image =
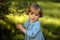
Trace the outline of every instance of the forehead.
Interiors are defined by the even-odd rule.
[[[40,12],[40,9],[37,9],[33,7],[30,7],[30,11],[31,11],[37,14]]]

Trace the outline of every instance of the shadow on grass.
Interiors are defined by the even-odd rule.
[[[43,30],[45,37],[46,40],[60,40],[60,25],[55,25],[51,23],[52,24],[45,24],[41,25],[44,27],[42,28],[46,30]],[[47,29],[47,33],[46,31]]]
[[[11,19],[10,21],[7,17],[4,16],[6,15],[1,15],[3,16],[0,16],[0,20],[3,20],[1,21],[0,22],[0,40],[23,40],[24,39],[23,35],[24,37],[24,33],[20,32],[21,31],[16,28],[16,24],[14,22],[13,23]],[[19,37],[22,35],[22,38]],[[18,36],[16,36],[17,34]],[[4,22],[5,22],[5,23],[4,24]],[[19,34],[20,35],[18,35],[18,34]]]

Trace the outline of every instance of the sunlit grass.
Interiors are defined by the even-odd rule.
[[[48,30],[43,28],[43,33],[44,31],[45,37],[47,35],[53,38],[57,38],[59,36],[57,35],[52,34],[52,31],[49,32]]]
[[[43,9],[43,13],[47,16],[55,18],[60,18],[60,3],[50,2],[39,2],[41,1],[37,2],[37,4],[41,5],[42,9]]]
[[[8,18],[16,23],[24,23],[28,18],[28,16],[24,14],[25,15],[20,16],[16,15],[15,16],[12,14],[6,16],[8,17]],[[45,23],[46,24],[51,23],[55,25],[60,25],[60,19],[54,18],[52,18],[46,17],[45,16],[39,19],[39,20]]]
[[[39,2],[36,3],[44,7],[49,8],[47,7],[56,8],[60,7],[60,3],[50,2],[46,1],[46,2],[37,1]]]
[[[10,21],[11,20],[16,23],[24,23],[28,18],[28,16],[24,14],[22,16],[11,14],[10,15],[6,15],[7,19],[8,17]]]
[[[55,18],[44,17],[40,19],[40,20],[46,24],[52,23],[52,24],[56,25],[60,25],[60,19]]]

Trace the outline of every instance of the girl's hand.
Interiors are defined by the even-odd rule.
[[[16,27],[17,28],[22,30],[23,28],[23,26],[21,24],[17,24]]]
[[[16,27],[17,28],[21,30],[25,33],[26,33],[26,29],[20,24],[17,24]]]

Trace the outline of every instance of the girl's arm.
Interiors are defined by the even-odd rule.
[[[31,37],[35,37],[38,33],[40,30],[40,23],[38,22],[37,21],[31,30],[26,30],[22,25],[18,24],[17,27],[19,29],[23,31],[27,36]]]
[[[24,32],[25,33],[26,33],[26,29],[22,26],[24,25],[18,24],[17,23],[16,28],[17,28]]]

